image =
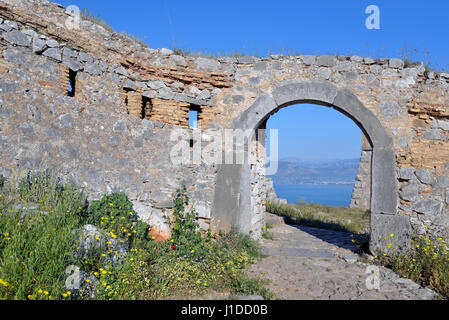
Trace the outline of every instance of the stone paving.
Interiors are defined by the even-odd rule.
[[[276,294],[278,299],[299,300],[429,300],[437,298],[437,294],[429,289],[421,287],[410,280],[402,278],[391,270],[378,266],[379,289],[368,290],[376,286],[375,273],[370,273],[370,268],[376,267],[358,260],[357,245],[353,243],[349,233],[298,226],[285,225],[281,223],[271,228],[270,232],[275,236],[273,240],[264,239],[260,240],[262,253],[268,256],[247,269],[248,274],[270,280],[268,287]]]

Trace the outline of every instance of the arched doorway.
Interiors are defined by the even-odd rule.
[[[258,97],[256,101],[233,121],[231,129],[249,130],[253,133],[249,140],[256,139],[256,131],[263,126],[267,119],[281,108],[300,103],[312,103],[334,108],[349,117],[357,124],[368,139],[372,147],[371,184],[371,219],[370,248],[372,252],[389,247],[390,250],[403,248],[409,246],[411,228],[408,216],[397,215],[397,194],[396,163],[392,139],[375,115],[361,103],[353,93],[346,89],[341,89],[329,82],[313,81],[287,81],[276,87],[271,94],[264,94]],[[234,230],[246,234],[250,232],[254,226],[254,216],[259,213],[254,212],[251,203],[251,167],[249,163],[242,164],[223,164],[219,166],[216,181],[212,222],[212,229],[217,230]]]
[[[366,150],[371,147],[361,130],[350,118],[332,108],[311,104],[304,103],[280,109],[277,113],[269,117],[266,122],[266,142],[265,147],[259,142],[260,148],[266,148],[266,175],[267,202],[276,203],[282,203],[286,202],[291,206],[300,206],[309,213],[313,205],[317,205],[316,210],[320,211],[322,206],[343,207],[349,209],[341,211],[348,214],[347,221],[339,221],[344,215],[337,217],[330,213],[321,218],[336,221],[341,224],[352,223],[350,216],[358,217],[358,213],[363,216],[363,211],[370,210],[370,190],[371,152]],[[319,217],[323,212],[316,212]],[[274,149],[272,153],[270,147]]]

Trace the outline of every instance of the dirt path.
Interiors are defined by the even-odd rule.
[[[262,239],[260,242],[262,253],[269,256],[247,269],[248,274],[271,280],[268,286],[280,299],[299,300],[326,300],[333,299],[342,300],[367,299],[372,300],[433,299],[436,295],[433,291],[421,287],[412,281],[400,278],[397,274],[386,268],[377,268],[379,289],[375,289],[376,285],[376,267],[371,274],[369,269],[375,266],[357,261],[359,256],[353,253],[357,249],[349,233],[297,226],[291,226],[281,223],[269,230],[275,236],[273,240]]]

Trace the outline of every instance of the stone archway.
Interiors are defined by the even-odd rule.
[[[397,249],[408,248],[411,236],[409,217],[398,214],[397,192],[395,164],[395,156],[392,139],[375,115],[363,105],[353,93],[346,89],[341,89],[329,82],[313,81],[289,81],[280,84],[269,94],[263,94],[246,110],[233,121],[231,128],[256,131],[269,117],[280,109],[287,106],[300,103],[312,103],[334,108],[352,119],[360,128],[369,140],[373,148],[371,174],[371,218],[370,249],[373,253],[379,249]],[[234,230],[247,234],[251,229],[251,222],[254,214],[251,205],[250,176],[250,165],[247,163],[242,165],[234,164],[223,164],[219,166],[216,183],[215,190],[212,226],[214,230]]]

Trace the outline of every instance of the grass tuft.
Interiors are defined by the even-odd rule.
[[[287,204],[268,202],[266,211],[283,217],[286,219],[286,223],[333,230],[358,234],[367,234],[369,230],[369,211],[365,211],[357,208],[338,207],[328,206],[317,204],[308,204],[304,203],[296,204]]]

